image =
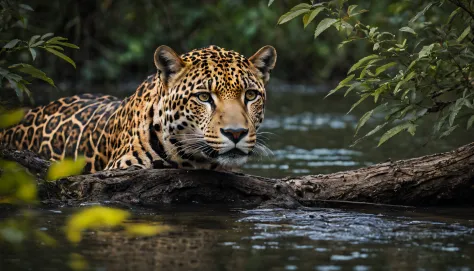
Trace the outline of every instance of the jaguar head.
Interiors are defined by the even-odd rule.
[[[163,140],[166,153],[170,159],[183,165],[191,164],[195,168],[199,168],[198,164],[212,164],[216,167],[227,169],[239,167],[247,161],[248,157],[263,147],[257,140],[257,132],[263,120],[266,98],[265,86],[275,65],[276,59],[276,50],[270,46],[265,46],[259,50],[252,56],[247,58],[236,52],[223,49],[216,46],[195,50],[180,56],[167,46],[160,46],[155,53],[155,64],[158,69],[164,92],[160,101],[159,107],[163,110],[161,122]]]

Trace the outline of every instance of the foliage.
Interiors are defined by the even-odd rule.
[[[2,24],[0,27],[0,32],[2,47],[0,51],[0,85],[4,88],[13,88],[21,101],[25,93],[31,98],[31,93],[27,86],[35,79],[41,80],[55,87],[54,81],[41,70],[31,64],[16,61],[20,60],[13,57],[26,51],[30,55],[30,59],[23,59],[24,61],[33,63],[39,55],[41,51],[54,55],[64,60],[76,68],[75,62],[69,57],[63,53],[65,47],[80,49],[75,45],[67,42],[67,38],[56,36],[52,33],[45,33],[33,35],[27,39],[22,39],[17,36],[18,29],[28,29],[28,14],[34,10],[28,5],[21,4],[13,0],[0,0],[0,20]],[[14,35],[13,38],[6,40],[3,38]]]
[[[169,230],[169,227],[162,225],[152,225],[137,223],[126,223],[126,219],[130,216],[129,212],[122,210],[108,207],[98,206],[93,206],[73,215],[68,221],[66,227],[66,233],[68,238],[71,242],[78,243],[81,239],[82,231],[89,229],[100,229],[106,227],[108,228],[113,227],[124,227],[129,234],[137,236],[152,236],[163,232]]]
[[[61,78],[61,82],[57,82],[58,87],[71,86],[87,92],[92,91],[86,85],[95,84],[105,85],[124,84],[125,80],[139,81],[156,70],[152,58],[154,50],[160,45],[164,44],[169,46],[179,53],[213,44],[240,52],[244,55],[249,56],[262,46],[268,44],[274,45],[278,52],[277,68],[272,73],[273,78],[301,83],[306,82],[325,82],[329,78],[340,76],[340,71],[356,56],[336,49],[337,36],[329,36],[318,42],[318,46],[306,46],[312,39],[298,24],[289,22],[285,29],[276,27],[275,23],[281,13],[288,8],[290,1],[275,1],[269,10],[266,0],[217,0],[213,1],[201,0],[194,1],[184,0],[162,1],[144,0],[128,1],[124,0],[106,1],[54,0],[49,1],[32,0],[28,2],[35,11],[35,16],[31,16],[30,24],[35,26],[35,31],[45,32],[53,32],[68,39],[82,49],[71,51],[71,57],[77,64],[77,70],[66,68],[67,63],[43,56],[36,61],[47,74],[54,74],[54,78]],[[392,0],[370,0],[383,8]],[[29,39],[28,33],[24,33],[24,39]],[[114,95],[124,95],[116,90]],[[301,61],[306,58],[315,61]],[[135,90],[131,86],[128,91]],[[19,38],[15,36],[7,39]]]
[[[37,202],[37,189],[35,181],[33,177],[22,167],[18,164],[14,162],[4,161],[0,160],[0,202],[4,203],[23,204],[29,204]]]
[[[366,100],[372,99],[375,107],[363,115],[360,119],[356,129],[356,134],[371,117],[385,116],[384,122],[355,142],[385,130],[379,141],[379,146],[392,137],[405,130],[413,136],[420,122],[429,115],[436,115],[436,121],[433,126],[433,136],[439,138],[447,136],[460,126],[471,127],[474,122],[474,91],[472,79],[474,52],[472,26],[474,15],[474,8],[470,1],[464,0],[399,1],[389,7],[401,15],[403,25],[396,31],[385,30],[383,25],[370,25],[362,22],[359,17],[369,11],[354,3],[364,5],[363,1],[337,0],[317,3],[313,2],[299,4],[280,17],[279,25],[302,15],[305,28],[311,22],[318,24],[314,33],[315,38],[332,28],[339,32],[342,39],[339,48],[358,42],[370,47],[372,52],[358,60],[349,70],[346,77],[328,95],[345,89],[345,96],[354,91],[360,98],[352,107],[349,112]],[[313,19],[320,14],[322,19],[318,21]],[[414,9],[417,13],[411,14]]]
[[[82,171],[86,164],[85,157],[79,157],[75,160],[68,158],[61,160],[62,161],[53,162],[48,170],[46,178],[47,180],[52,181],[67,177],[73,175],[77,175],[82,173]]]
[[[12,126],[21,121],[25,114],[24,110],[21,108],[19,108],[11,110],[5,110],[0,108],[0,129],[5,128]]]

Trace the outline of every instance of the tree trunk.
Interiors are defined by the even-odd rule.
[[[40,198],[44,203],[73,204],[87,202],[108,201],[124,203],[149,205],[198,202],[203,203],[220,203],[250,206],[275,206],[291,208],[301,206],[317,206],[335,203],[383,204],[410,206],[469,205],[474,204],[474,142],[453,151],[406,160],[378,164],[364,168],[325,175],[312,175],[274,179],[242,174],[201,170],[159,169],[105,171],[87,175],[73,176],[53,182],[39,181]],[[40,159],[30,152],[2,150],[0,156],[4,159],[17,161],[37,175],[41,181],[50,163]]]

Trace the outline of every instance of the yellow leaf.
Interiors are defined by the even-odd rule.
[[[86,162],[84,157],[78,157],[75,161],[72,159],[66,159],[53,163],[48,170],[47,176],[47,180],[51,181],[67,177],[69,176],[81,174]]]
[[[16,196],[19,200],[27,202],[32,202],[36,200],[37,196],[37,187],[35,183],[24,183],[20,184],[16,191]]]
[[[14,162],[6,161],[0,161],[0,167],[3,171],[0,177],[0,201],[13,203],[14,202],[18,203],[19,202],[34,203],[37,198],[37,186],[36,182],[33,178],[23,167],[18,164]]]
[[[17,109],[9,111],[0,111],[0,128],[6,128],[14,125],[20,122],[23,118],[25,114],[25,110],[20,108],[21,109]]]
[[[88,264],[84,257],[82,255],[75,253],[71,253],[70,256],[69,263],[69,267],[73,270],[77,271],[84,270],[88,269]]]
[[[35,233],[36,237],[42,242],[46,245],[49,246],[56,246],[57,242],[55,239],[46,233],[42,231],[36,230]]]
[[[66,234],[68,239],[72,242],[79,242],[81,239],[81,232],[86,229],[94,229],[106,227],[111,227],[119,225],[130,215],[127,211],[122,210],[113,208],[99,206],[95,206],[86,209],[70,217],[67,223],[66,228]]]
[[[134,224],[132,225],[125,225],[127,233],[131,235],[140,236],[151,236],[168,231],[171,229],[169,226],[161,225],[138,224]]]
[[[0,203],[6,203],[10,204],[15,202],[15,199],[12,197],[4,197],[0,196]]]

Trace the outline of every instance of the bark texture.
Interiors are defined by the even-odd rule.
[[[449,152],[400,161],[383,163],[359,169],[324,175],[312,175],[274,179],[242,174],[197,170],[163,169],[109,171],[70,177],[54,182],[40,182],[40,199],[46,203],[73,204],[86,202],[109,201],[130,204],[154,205],[198,202],[203,203],[220,203],[250,206],[274,206],[290,208],[301,206],[319,206],[323,204],[382,204],[412,206],[468,205],[474,204],[474,142]],[[50,164],[31,153],[8,150],[1,150],[0,155],[5,159],[17,161],[35,173],[40,180]]]

